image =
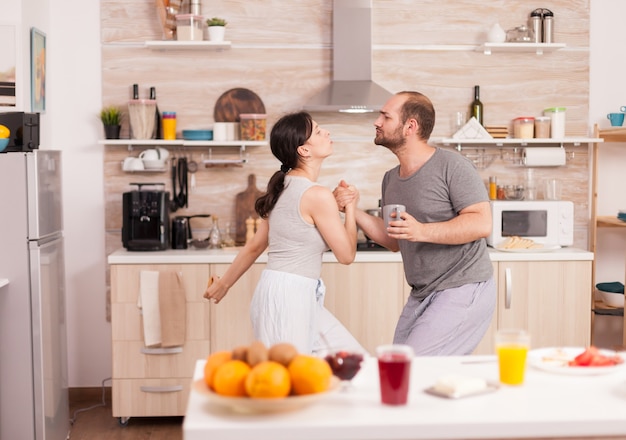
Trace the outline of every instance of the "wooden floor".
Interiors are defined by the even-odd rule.
[[[104,399],[105,405],[103,406],[102,390],[97,388],[83,389],[70,389],[70,418],[73,422],[70,433],[70,440],[182,440],[182,425],[183,417],[130,418],[126,426],[120,426],[119,419],[112,416],[110,387],[106,387]]]

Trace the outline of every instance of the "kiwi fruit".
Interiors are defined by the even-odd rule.
[[[248,346],[237,346],[239,347],[235,347],[232,351],[232,360],[240,360],[246,362],[247,362]]]
[[[268,354],[269,360],[277,362],[287,367],[291,361],[298,353],[298,352],[295,346],[289,343],[277,343],[270,348]]]
[[[268,360],[268,350],[266,346],[260,341],[255,341],[248,347],[247,356],[247,363],[252,367],[260,363]]]

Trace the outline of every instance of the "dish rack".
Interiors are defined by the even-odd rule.
[[[239,149],[239,153],[237,157],[230,157],[227,155],[222,155],[218,158],[214,158],[212,148],[209,148],[208,157],[204,154],[201,155],[201,161],[205,168],[217,167],[221,167],[236,166],[241,167],[249,161],[249,157],[248,153],[245,153],[245,149],[246,148],[242,147]]]

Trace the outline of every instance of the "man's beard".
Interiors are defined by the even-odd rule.
[[[395,151],[401,147],[405,144],[405,139],[402,133],[402,126],[399,126],[390,136],[384,136],[381,132],[380,135],[377,131],[375,138],[374,143],[385,147],[391,151]]]

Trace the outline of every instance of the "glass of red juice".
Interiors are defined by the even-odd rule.
[[[397,344],[380,346],[376,348],[378,363],[381,397],[382,404],[395,405],[405,405],[408,400],[408,395],[410,379],[411,362],[413,357],[413,351],[411,347],[407,345]]]

